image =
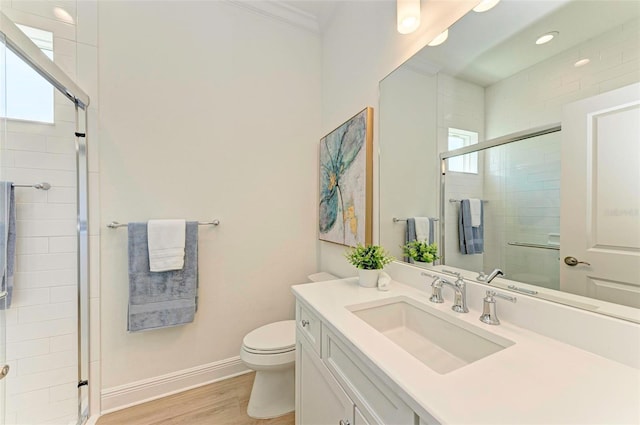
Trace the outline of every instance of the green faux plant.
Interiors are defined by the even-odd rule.
[[[438,252],[438,248],[436,243],[429,244],[427,241],[421,241],[415,240],[405,244],[402,248],[405,256],[419,262],[431,263],[436,260],[440,258],[437,254]]]
[[[395,259],[387,253],[381,246],[375,245],[364,245],[358,244],[357,246],[352,248],[345,253],[345,256],[348,261],[357,268],[360,269],[372,270],[381,269],[387,264],[393,261]]]

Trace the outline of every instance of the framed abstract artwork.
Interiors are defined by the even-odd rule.
[[[372,156],[373,140],[373,108],[367,107],[321,139],[319,150],[320,187],[319,196],[319,239],[344,245],[370,244],[372,239],[372,204],[373,178],[372,174],[373,160]]]

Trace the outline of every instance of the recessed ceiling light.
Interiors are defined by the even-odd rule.
[[[560,33],[557,31],[551,31],[541,36],[536,40],[535,44],[540,45],[545,44],[549,42]]]
[[[74,20],[73,18],[67,11],[60,7],[54,7],[53,10],[55,16],[59,19],[65,22],[74,24]]]
[[[434,47],[439,45],[443,43],[447,40],[448,36],[448,29],[447,29],[440,34],[432,40],[432,41],[428,43],[428,46]]]
[[[501,0],[482,0],[480,4],[473,8],[473,11],[478,12],[478,13],[485,12],[493,8]]]
[[[580,67],[588,64],[589,62],[590,64],[590,59],[586,58],[584,58],[579,60],[573,65],[576,67]]]

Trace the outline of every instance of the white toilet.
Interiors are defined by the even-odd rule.
[[[240,357],[247,367],[256,371],[255,378],[247,410],[249,416],[258,419],[265,419],[279,416],[295,411],[295,379],[294,375],[295,357],[295,335],[296,325],[295,320],[286,320],[268,324],[253,330],[244,337]],[[322,272],[308,276],[309,280],[313,282],[337,279],[336,277],[327,273]]]

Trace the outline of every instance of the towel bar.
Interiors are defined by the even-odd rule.
[[[407,221],[407,219],[397,218],[395,217],[391,220],[395,223],[399,222],[403,222]],[[431,218],[429,219],[435,222],[440,220],[437,218]]]
[[[462,201],[459,199],[449,199],[450,204],[451,203],[460,202]],[[486,200],[481,200],[482,203],[487,203],[490,201]]]
[[[51,187],[50,183],[45,182],[40,182],[42,183],[30,184],[12,184],[13,187],[31,187],[33,188],[48,191]]]
[[[113,229],[121,227],[125,227],[128,226],[128,223],[120,223],[116,221],[112,221],[111,223],[107,224],[107,227]],[[216,219],[214,219],[214,220],[206,222],[198,222],[198,225],[210,225],[217,226],[220,224],[220,220]]]

